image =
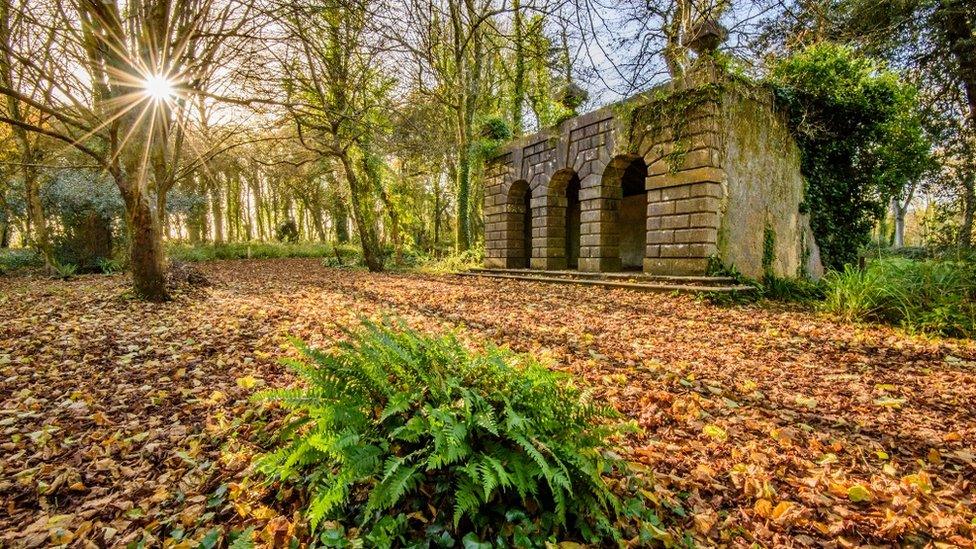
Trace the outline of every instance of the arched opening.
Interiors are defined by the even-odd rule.
[[[507,266],[511,268],[528,268],[530,264],[532,244],[532,230],[531,191],[526,181],[520,180],[513,183],[509,189],[507,197],[506,242]]]
[[[637,158],[630,161],[624,170],[621,180],[621,187],[622,195],[618,220],[619,242],[619,250],[622,270],[642,270],[646,249],[647,227],[647,194],[645,186],[647,175],[647,166],[642,158]]]
[[[567,266],[572,269],[578,268],[580,251],[581,219],[580,186],[580,180],[574,173],[567,185],[566,192],[567,201],[565,237]]]
[[[546,268],[553,269],[578,268],[580,254],[581,216],[580,190],[581,186],[579,176],[571,169],[567,168],[558,171],[552,176],[547,186],[548,190],[545,226],[546,244],[545,250],[547,255]]]
[[[532,227],[531,188],[527,187],[523,197],[523,213],[522,234],[523,256],[525,259],[525,268],[531,267],[532,249]]]

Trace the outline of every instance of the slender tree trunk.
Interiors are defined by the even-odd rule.
[[[892,207],[894,223],[894,231],[892,245],[895,248],[899,248],[904,247],[905,243],[904,242],[905,218],[907,210],[907,203],[904,207],[898,198],[894,197],[892,200]]]
[[[265,225],[263,217],[263,210],[264,208],[260,177],[256,172],[249,179],[254,202],[254,208],[257,227],[257,236],[259,240],[265,240]]]
[[[126,207],[126,221],[129,233],[130,249],[130,264],[135,292],[141,297],[150,301],[163,301],[168,299],[165,282],[164,257],[160,228],[148,197],[139,187],[138,183],[126,182],[120,185]]]
[[[24,164],[23,171],[28,217],[33,231],[33,244],[41,253],[45,261],[45,268],[49,273],[58,265],[54,252],[45,218],[41,201],[36,167]],[[27,156],[33,156],[29,152]]]
[[[441,199],[440,174],[436,174],[433,179],[434,201],[433,224],[433,247],[436,248],[440,241],[441,223],[441,208],[442,210]]]
[[[512,8],[513,12],[513,25],[514,63],[512,87],[512,100],[511,113],[513,136],[520,137],[523,131],[523,108],[525,92],[525,61],[523,41],[523,16],[520,6],[520,0],[513,0]]]
[[[10,247],[11,233],[11,214],[4,190],[0,194],[0,248],[6,249]]]
[[[24,181],[28,219],[33,232],[32,241],[44,258],[46,271],[51,272],[57,265],[53,251],[40,198],[37,164],[41,157],[36,139],[32,142],[25,129],[17,126],[10,126],[19,153]],[[18,89],[18,82],[14,80],[13,65],[10,52],[12,47],[10,0],[0,0],[0,51],[0,82],[7,88]],[[12,119],[19,122],[28,122],[27,115],[23,109],[20,101],[11,95],[6,95],[7,114]]]
[[[221,193],[216,181],[211,181],[210,189],[211,191],[211,204],[213,220],[213,232],[214,230],[213,240],[215,245],[220,245],[224,243],[223,222],[223,207],[221,201]]]
[[[968,135],[964,136],[970,146],[976,145],[976,36],[967,15],[967,6],[962,0],[941,0],[936,11],[936,19],[946,37],[949,48],[958,63],[957,76],[964,91],[968,110],[966,123],[964,127]],[[962,224],[959,235],[959,243],[962,247],[969,248],[973,245],[973,227],[976,214],[976,192],[973,174],[969,173],[964,177],[963,202],[964,209]]]
[[[964,177],[963,202],[963,218],[958,239],[960,247],[968,249],[973,247],[973,236],[974,218],[976,218],[976,176],[971,173]]]
[[[336,232],[336,239],[338,243],[343,244],[348,243],[350,238],[348,220],[348,212],[344,203],[340,198],[337,202],[333,212],[334,223]]]
[[[320,242],[325,243],[327,242],[327,237],[324,224],[323,222],[322,209],[320,205],[316,203],[311,209],[311,213],[313,226]]]
[[[360,182],[354,166],[347,151],[339,155],[350,190],[352,215],[357,226],[364,258],[367,268],[372,272],[379,272],[383,270],[382,260],[380,256],[376,231],[367,199],[369,189]]]
[[[459,129],[458,144],[458,160],[456,173],[457,181],[457,198],[456,251],[461,252],[468,250],[470,246],[470,210],[469,205],[470,193],[474,109],[474,100],[466,95],[461,107],[457,112]]]

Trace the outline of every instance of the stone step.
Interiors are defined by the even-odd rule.
[[[721,276],[692,276],[654,275],[638,272],[587,272],[572,270],[544,270],[522,269],[482,268],[475,268],[468,272],[522,276],[549,276],[580,279],[643,282],[658,282],[691,285],[705,285],[710,286],[723,285],[734,285],[736,281],[733,277]]]
[[[563,284],[575,284],[614,288],[624,288],[641,291],[652,292],[707,293],[737,293],[755,291],[754,287],[746,285],[706,285],[702,283],[694,284],[684,284],[673,282],[631,282],[601,279],[574,278],[563,276],[553,276],[522,274],[509,274],[489,272],[485,269],[457,273],[461,276],[477,277]],[[526,273],[544,273],[547,271],[539,271],[521,270]]]

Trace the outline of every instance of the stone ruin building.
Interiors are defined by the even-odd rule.
[[[820,276],[819,254],[803,207],[804,183],[800,170],[800,153],[788,129],[785,116],[777,111],[769,91],[731,78],[711,64],[692,73],[617,104],[569,119],[558,126],[508,143],[487,165],[484,210],[486,218],[486,267],[495,269],[574,270],[586,272],[640,271],[654,275],[705,275],[718,265],[758,278],[764,274]]]

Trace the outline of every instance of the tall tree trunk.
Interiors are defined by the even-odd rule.
[[[348,243],[350,238],[348,220],[348,211],[344,202],[339,198],[333,211],[333,216],[336,234],[336,239],[338,243],[343,244]]]
[[[369,190],[368,185],[363,185],[359,180],[353,164],[347,151],[343,151],[339,156],[350,190],[352,214],[357,227],[365,263],[370,272],[379,272],[383,270],[383,264],[380,256],[376,230],[373,223],[371,209],[368,203]]]
[[[37,165],[41,157],[36,138],[33,143],[25,128],[12,125],[10,127],[15,140],[22,165],[22,172],[24,179],[28,219],[33,232],[32,241],[44,258],[46,271],[51,272],[57,265],[53,251],[40,198]],[[11,50],[12,46],[10,0],[0,0],[0,83],[11,89],[17,89],[19,84],[14,78]],[[13,120],[26,123],[30,122],[19,100],[8,94],[6,98],[7,115]]]
[[[0,248],[6,249],[10,247],[11,235],[11,212],[6,198],[5,191],[0,191]]]
[[[257,226],[257,238],[260,240],[266,240],[266,233],[263,215],[264,206],[261,185],[261,181],[257,172],[249,179],[254,202],[254,208]]]
[[[169,298],[165,285],[164,262],[164,255],[159,225],[146,193],[140,189],[138,183],[120,184],[126,207],[126,221],[129,234],[130,248],[130,267],[136,294],[149,301],[163,301]]]
[[[520,0],[513,0],[512,8],[513,12],[513,24],[514,64],[512,86],[512,98],[511,113],[513,136],[521,137],[523,130],[523,108],[525,93],[525,61],[523,41],[523,16],[520,5]]]
[[[460,150],[457,172],[457,202],[456,251],[461,252],[468,250],[470,245],[469,195],[470,197],[470,146],[467,140],[462,140]]]
[[[317,203],[315,203],[311,208],[311,215],[314,229],[320,242],[325,243],[327,242],[327,237],[323,221],[322,210],[321,206]]]
[[[441,199],[440,174],[436,174],[433,178],[434,201],[433,224],[433,247],[436,248],[440,241],[441,221],[441,208],[442,210]]]
[[[971,151],[976,144],[976,37],[968,13],[968,4],[960,0],[941,0],[936,11],[936,20],[944,34],[950,50],[958,63],[957,76],[965,93],[968,111],[963,138]],[[964,210],[962,224],[959,235],[959,244],[966,248],[972,247],[974,217],[976,217],[976,192],[973,174],[969,173],[964,177],[963,202]]]
[[[45,268],[51,273],[58,265],[50,238],[41,201],[36,166],[24,163],[23,172],[28,216],[33,231],[32,240],[34,245],[41,253],[45,262]],[[22,156],[32,157],[29,147]]]
[[[213,231],[214,229],[213,241],[215,245],[220,245],[224,243],[223,220],[223,206],[221,202],[221,193],[216,181],[211,181],[210,189],[211,193],[211,204],[213,220]]]
[[[970,173],[963,177],[963,217],[958,239],[959,245],[963,248],[970,249],[973,245],[973,236],[974,218],[976,218],[976,175]]]

